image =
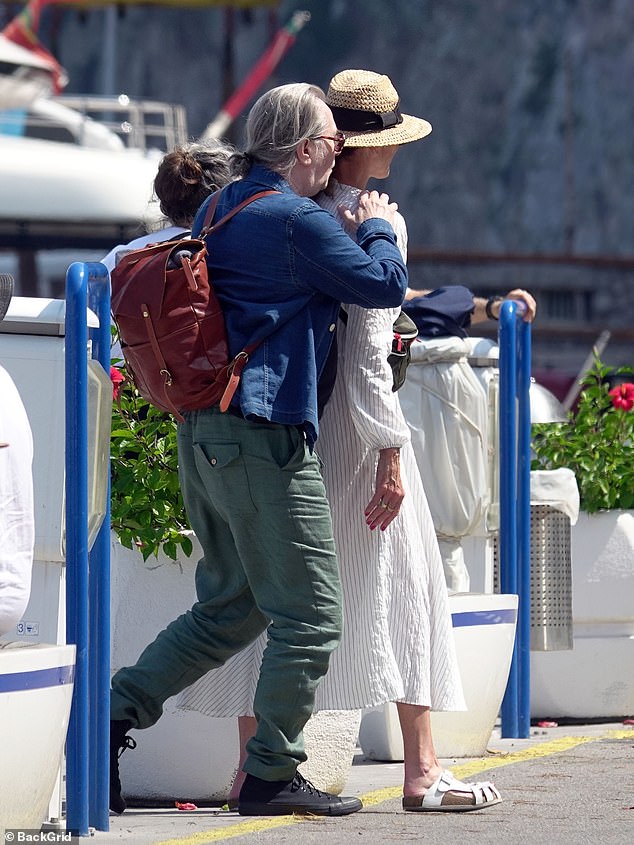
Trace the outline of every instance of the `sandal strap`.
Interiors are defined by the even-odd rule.
[[[492,782],[488,781],[476,782],[463,782],[455,778],[451,771],[445,770],[420,799],[416,798],[419,806],[435,807],[442,806],[447,792],[462,793],[473,796],[473,806],[482,806],[494,801],[499,801],[501,797],[499,792]],[[414,806],[413,802],[407,802]]]

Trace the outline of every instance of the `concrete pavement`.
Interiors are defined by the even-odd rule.
[[[361,796],[365,806],[361,812],[342,818],[301,819],[290,817],[268,818],[244,818],[213,806],[185,812],[174,809],[128,809],[122,816],[110,818],[110,832],[96,832],[94,845],[114,845],[124,840],[131,845],[194,845],[230,841],[268,845],[349,845],[353,843],[379,844],[397,842],[455,845],[473,837],[479,845],[597,845],[628,845],[634,842],[634,728],[620,723],[546,728],[533,727],[528,739],[502,739],[495,729],[485,758],[442,761],[461,780],[494,780],[504,799],[501,804],[486,810],[463,813],[404,813],[400,805],[402,764],[366,761],[358,751],[344,793]]]

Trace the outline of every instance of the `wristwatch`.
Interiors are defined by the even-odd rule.
[[[503,297],[498,295],[494,295],[489,297],[486,303],[485,310],[486,316],[490,319],[494,320],[498,320],[498,316],[495,316],[492,311],[492,305],[503,300]]]

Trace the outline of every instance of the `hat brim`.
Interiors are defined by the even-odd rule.
[[[14,280],[12,276],[8,274],[0,274],[0,322],[4,319],[10,304],[13,295],[14,285]]]
[[[422,139],[431,133],[432,127],[430,123],[423,119],[408,115],[403,115],[403,121],[399,124],[390,128],[367,132],[356,133],[343,131],[346,137],[345,146],[350,148],[369,147],[378,147],[399,145]]]

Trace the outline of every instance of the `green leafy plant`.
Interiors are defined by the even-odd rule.
[[[597,361],[584,378],[576,411],[570,414],[567,422],[535,424],[532,429],[534,456],[532,469],[551,469],[567,467],[574,471],[579,489],[581,509],[587,512],[595,512],[601,510],[634,508],[634,384],[625,382],[610,390],[606,379],[612,371]],[[622,368],[617,374],[625,372]]]
[[[180,550],[189,557],[193,548],[178,478],[177,463],[176,423],[173,418],[159,411],[142,399],[122,368],[113,367],[110,372],[113,383],[113,401],[111,444],[111,525],[123,546],[130,549],[139,548],[144,560],[163,551],[171,560],[176,560]]]

